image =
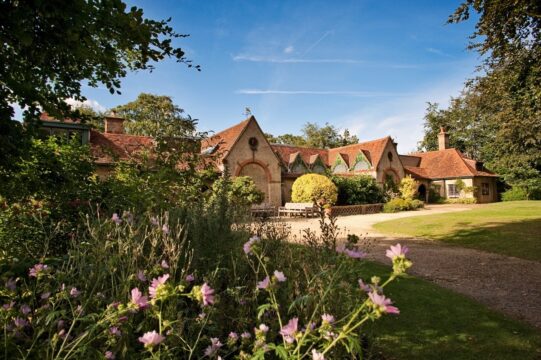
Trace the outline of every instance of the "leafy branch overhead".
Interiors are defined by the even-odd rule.
[[[153,63],[170,58],[200,71],[199,65],[194,65],[185,56],[185,52],[174,44],[174,39],[189,36],[175,32],[169,24],[170,20],[153,20],[144,17],[142,9],[135,7],[128,8],[121,0],[66,1],[54,0],[44,1],[36,0],[22,1],[8,0],[0,3],[0,40],[3,44],[0,59],[0,110],[1,119],[9,119],[14,115],[13,103],[23,108],[29,107],[24,116],[36,115],[38,106],[55,116],[67,115],[70,109],[63,99],[70,98],[85,100],[80,90],[85,82],[92,87],[105,86],[110,93],[120,93],[121,79],[130,71],[153,69]]]

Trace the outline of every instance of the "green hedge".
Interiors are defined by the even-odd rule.
[[[380,203],[384,202],[384,194],[381,188],[377,184],[374,178],[368,175],[362,175],[358,176],[346,177],[337,176],[333,176],[332,180],[338,189],[338,194],[337,205],[355,205]]]
[[[411,200],[409,199],[396,198],[392,199],[384,205],[383,211],[387,213],[393,213],[403,211],[415,210],[424,207],[424,202],[416,199]]]

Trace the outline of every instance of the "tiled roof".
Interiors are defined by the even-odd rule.
[[[327,150],[323,149],[303,147],[289,145],[275,144],[271,144],[271,147],[275,153],[276,153],[283,164],[286,167],[294,161],[294,157],[292,155],[296,156],[297,152],[301,157],[301,158],[306,164],[311,165],[316,161],[318,154],[325,165],[327,162]]]
[[[255,120],[254,116],[250,116],[250,117],[243,121],[233,126],[215,134],[212,136],[202,141],[202,150],[218,145],[218,147],[215,151],[218,155],[219,160],[225,158],[229,152],[251,120]]]
[[[112,164],[116,160],[126,160],[144,150],[152,150],[155,144],[153,138],[146,136],[140,136],[121,134],[103,133],[91,130],[90,135],[90,144],[93,155],[97,164]]]
[[[488,176],[497,177],[497,175],[485,169],[477,170],[479,163],[475,160],[466,158],[461,152],[453,148],[442,150],[416,153],[409,155],[420,158],[420,164],[416,167],[406,166],[405,169],[414,176],[431,179],[480,176]]]
[[[389,141],[392,141],[388,135],[387,137],[366,142],[344,146],[337,148],[329,149],[329,167],[335,162],[337,155],[341,154],[344,159],[348,164],[348,166],[354,166],[350,162],[354,161],[359,152],[363,152],[373,167],[377,166],[383,154],[384,149]]]

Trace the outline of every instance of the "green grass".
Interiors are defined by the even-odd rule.
[[[396,280],[387,287],[385,293],[402,312],[399,316],[387,316],[371,324],[368,329],[376,353],[382,352],[384,359],[436,359],[440,360],[465,359],[541,359],[541,332],[529,326],[505,317],[466,297],[414,277]],[[384,276],[390,272],[388,268],[379,264],[367,262],[360,270],[365,277],[374,274]]]
[[[375,229],[383,233],[420,237],[466,247],[532,260],[541,261],[541,201],[515,201],[490,204],[474,209],[461,212],[404,218],[382,222],[374,225]]]

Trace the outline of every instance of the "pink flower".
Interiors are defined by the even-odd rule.
[[[255,242],[259,241],[259,237],[255,236],[253,237],[251,237],[248,242],[247,242],[243,245],[243,249],[246,255],[247,255],[251,254],[252,250],[252,246]]]
[[[74,297],[75,298],[79,296],[81,292],[76,288],[74,287],[72,287],[70,291],[70,296]]]
[[[21,313],[25,315],[27,315],[32,311],[30,307],[28,305],[24,304],[20,307],[20,309]]]
[[[267,333],[269,331],[269,327],[265,324],[263,323],[259,325],[258,330],[262,332],[263,333]]]
[[[374,291],[373,291],[368,294],[368,295],[373,304],[378,307],[378,309],[382,312],[392,314],[398,314],[400,313],[398,308],[394,306],[391,305],[392,301],[384,296],[385,295],[381,295]]]
[[[206,283],[204,283],[201,287],[201,293],[202,297],[203,305],[206,306],[214,304],[214,290]]]
[[[274,275],[277,281],[280,282],[285,282],[287,279],[284,274],[283,272],[276,270],[274,271]]]
[[[246,331],[242,333],[241,336],[242,339],[249,339],[251,338],[251,334],[248,332]]]
[[[327,323],[331,324],[335,322],[335,317],[329,314],[323,314],[322,317],[322,321]]]
[[[315,349],[313,349],[312,352],[312,360],[325,360],[325,358],[323,354],[319,352]]]
[[[185,280],[188,282],[192,282],[196,279],[195,278],[193,274],[188,274],[187,276],[186,274]]]
[[[167,261],[166,260],[162,260],[160,266],[164,269],[169,269],[169,265]]]
[[[406,246],[402,247],[400,243],[396,245],[392,246],[389,247],[391,248],[386,251],[386,256],[392,260],[393,260],[397,257],[405,256],[409,250],[410,249]]]
[[[206,356],[211,357],[215,355],[222,346],[222,344],[219,340],[218,338],[211,338],[211,345],[210,345],[206,348],[204,353],[205,355]]]
[[[16,328],[21,329],[27,326],[28,326],[28,321],[22,318],[17,317],[13,319],[14,324]]]
[[[50,297],[51,293],[49,292],[46,292],[42,293],[40,297],[42,300],[46,300]]]
[[[143,270],[139,270],[137,273],[137,276],[138,280],[142,282],[146,282],[147,280]]]
[[[131,303],[135,305],[137,308],[142,310],[148,307],[149,306],[147,297],[142,295],[141,291],[137,288],[133,288],[131,291]]]
[[[268,276],[266,276],[262,281],[258,282],[257,287],[259,289],[267,289],[270,284],[270,280]]]
[[[170,230],[168,225],[167,224],[163,224],[162,228],[162,232],[167,235],[170,233]]]
[[[149,288],[149,293],[152,299],[156,298],[157,292],[158,289],[163,285],[164,285],[167,280],[170,276],[169,274],[165,274],[160,277],[153,279]]]
[[[362,290],[368,293],[369,292],[371,291],[371,287],[368,285],[364,283],[362,279],[359,279],[358,282],[359,286],[361,289]]]
[[[110,351],[106,351],[104,357],[105,355],[105,358],[109,360],[113,360],[115,359],[115,355]]]
[[[150,223],[154,226],[159,226],[159,222],[157,217],[151,217],[150,219]]]
[[[143,343],[145,347],[147,347],[151,348],[156,345],[159,345],[165,338],[165,337],[159,334],[154,330],[153,331],[144,333],[143,336],[142,336],[138,338],[139,342]]]
[[[237,341],[239,337],[237,333],[235,332],[230,332],[228,336],[228,338],[232,341],[236,342]]]
[[[114,213],[111,218],[111,220],[117,224],[118,225],[120,225],[122,222],[122,220],[117,213]]]
[[[6,282],[5,287],[6,285],[6,288],[12,291],[15,291],[16,289],[16,284],[17,280],[12,278],[9,278]]]
[[[366,257],[366,253],[362,252],[364,251],[359,250],[345,249],[345,254],[351,258],[358,259],[360,259]]]
[[[109,331],[112,335],[120,337],[121,336],[121,332],[118,327],[117,327],[114,326],[109,328]]]
[[[44,272],[47,271],[48,267],[49,266],[39,263],[30,268],[29,271],[29,276],[32,277],[36,277],[37,279],[38,275],[39,275]]]
[[[297,332],[298,328],[298,318],[295,317],[290,320],[287,325],[283,326],[279,333],[284,337],[284,341],[291,344],[295,341],[295,336]]]

